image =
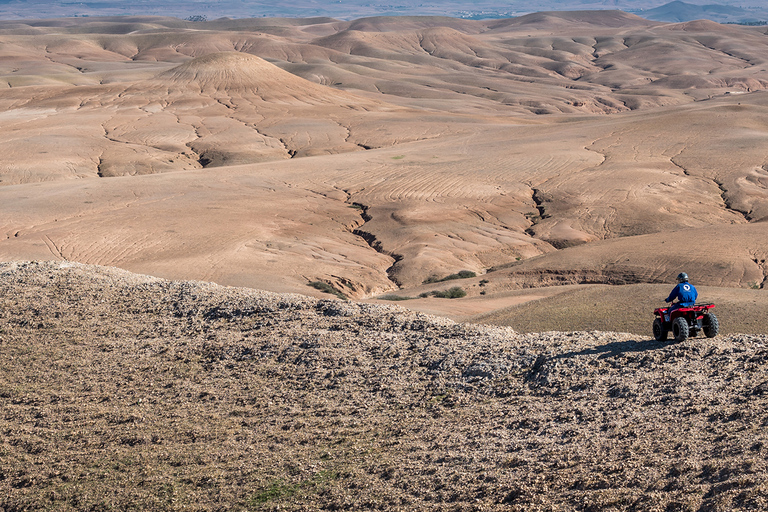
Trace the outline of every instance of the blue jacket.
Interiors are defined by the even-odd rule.
[[[666,301],[667,303],[677,299],[681,306],[690,306],[694,305],[698,295],[694,286],[687,282],[684,282],[677,285],[672,291]]]

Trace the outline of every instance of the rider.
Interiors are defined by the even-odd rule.
[[[677,303],[673,304],[668,308],[666,321],[668,321],[672,312],[681,307],[689,307],[694,305],[698,295],[697,291],[694,286],[688,282],[689,278],[685,272],[681,272],[677,277],[678,283],[665,301],[669,303],[677,299]]]

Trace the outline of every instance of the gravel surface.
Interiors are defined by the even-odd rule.
[[[733,335],[660,343],[635,335],[593,331],[518,334],[507,328],[462,324],[396,307],[316,299],[194,282],[171,282],[108,268],[57,262],[0,264],[0,511],[43,510],[586,510],[768,510],[768,376],[768,336]]]

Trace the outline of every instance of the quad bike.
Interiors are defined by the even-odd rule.
[[[690,336],[695,338],[701,330],[709,338],[715,337],[719,331],[719,323],[717,317],[710,311],[716,306],[712,304],[696,304],[688,307],[681,307],[673,311],[667,321],[668,307],[658,308],[653,311],[656,317],[653,323],[653,336],[658,341],[663,341],[667,339],[669,333],[671,332],[675,341],[680,343]]]

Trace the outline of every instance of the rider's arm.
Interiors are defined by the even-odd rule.
[[[666,302],[671,302],[676,298],[678,297],[679,293],[679,285],[677,285],[672,291],[668,297],[665,301]]]

